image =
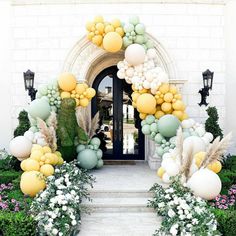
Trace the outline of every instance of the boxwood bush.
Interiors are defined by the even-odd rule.
[[[18,178],[21,174],[22,173],[17,171],[11,170],[7,170],[9,171],[0,171],[0,184],[5,184],[13,182],[14,180]]]

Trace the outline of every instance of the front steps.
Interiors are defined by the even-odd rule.
[[[134,166],[112,166],[108,167],[106,166],[99,172],[96,171],[94,175],[98,182],[95,184],[94,189],[90,190],[90,197],[92,198],[92,202],[87,201],[82,204],[91,210],[89,215],[82,215],[82,221],[81,230],[79,234],[81,236],[151,236],[159,226],[161,222],[161,220],[151,208],[147,208],[147,201],[153,196],[148,190],[158,180],[154,172],[149,169],[145,164]],[[141,172],[146,172],[145,175]],[[132,179],[132,176],[137,178]],[[127,186],[131,186],[128,189]]]

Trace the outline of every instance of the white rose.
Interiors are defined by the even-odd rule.
[[[174,211],[171,209],[168,211],[168,216],[172,218],[173,217],[176,215]]]
[[[67,206],[63,206],[62,209],[64,211],[68,210],[67,209]]]
[[[76,220],[73,220],[72,223],[73,227],[74,226],[77,224]]]
[[[58,231],[58,230],[54,228],[52,231],[53,235],[57,235]]]

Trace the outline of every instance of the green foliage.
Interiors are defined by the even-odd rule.
[[[226,159],[224,160],[223,165],[223,169],[231,170],[232,171],[236,171],[236,156],[234,156],[228,155]]]
[[[22,173],[17,171],[11,170],[7,171],[1,171],[0,174],[0,184],[5,183],[9,183],[13,182],[13,180],[17,179],[21,174]]]
[[[32,236],[36,235],[36,223],[34,219],[25,212],[21,211],[22,212],[16,212],[0,211],[0,230],[4,236]]]
[[[224,169],[219,173],[218,174],[221,180],[222,184],[222,189],[221,193],[224,194],[226,194],[227,193],[229,188],[234,184],[236,183],[236,171],[226,170],[228,169]]]
[[[25,134],[24,133],[30,128],[30,122],[28,117],[28,113],[24,110],[20,112],[18,117],[19,123],[19,124],[15,130],[14,131],[14,137],[20,136]]]
[[[14,157],[13,157],[6,152],[5,150],[1,150],[0,153],[0,171],[13,170],[13,169],[18,170],[18,163],[19,161]]]
[[[208,118],[205,123],[205,130],[213,134],[214,139],[218,137],[219,135],[222,140],[223,136],[222,129],[220,127],[218,122],[219,118],[218,113],[216,107],[208,107],[208,109],[206,110],[209,117]]]
[[[75,113],[76,103],[74,99],[72,98],[66,98],[62,100],[62,101],[60,109],[58,113],[58,126],[57,130],[58,144],[59,150],[62,154],[64,160],[68,162],[73,160],[76,156],[76,148],[74,142],[75,142],[75,138],[77,135],[77,130],[78,126]]]
[[[217,220],[218,224],[218,229],[222,234],[224,236],[231,236],[235,235],[236,231],[236,210],[228,210],[214,209],[213,212]]]

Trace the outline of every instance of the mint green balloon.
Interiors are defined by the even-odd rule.
[[[36,98],[41,98],[43,95],[41,93],[37,92],[36,94]]]
[[[132,36],[136,36],[136,35],[135,31],[133,31],[129,34]]]
[[[98,158],[97,157],[96,152],[90,149],[85,149],[78,153],[77,159],[78,161],[78,165],[83,168],[86,169],[92,169],[96,166],[98,162]]]
[[[156,132],[151,132],[151,134],[150,135],[153,140],[154,140],[155,136],[156,136]]]
[[[167,145],[164,149],[164,153],[169,152],[170,147],[168,146]]]
[[[161,157],[162,157],[164,153],[164,149],[162,147],[158,147],[156,150],[156,153]]]
[[[147,124],[143,126],[142,129],[143,134],[148,135],[151,133],[150,128],[151,127]]]
[[[96,168],[100,168],[103,167],[104,163],[102,159],[101,159],[99,160],[98,161],[98,162],[96,166]]]
[[[135,28],[135,32],[140,35],[143,35],[145,32],[145,26],[141,23],[140,23],[136,25]]]
[[[129,38],[125,36],[124,38],[123,36],[123,47],[126,48],[133,43]]]
[[[144,39],[142,35],[136,35],[136,37],[134,41],[135,43],[139,44],[143,44],[144,43]]]
[[[99,138],[95,137],[91,139],[90,144],[100,146],[101,142]]]
[[[139,17],[137,16],[132,16],[129,18],[129,22],[134,25],[137,25],[139,22]]]
[[[76,151],[78,153],[84,150],[85,150],[86,146],[85,148],[85,145],[81,144],[77,146]]]
[[[158,125],[158,127],[159,133],[165,137],[170,138],[174,136],[176,136],[177,130],[178,129],[180,125],[180,121],[173,115],[168,115],[170,114],[162,116],[159,120]]]
[[[36,99],[30,103],[28,110],[29,114],[34,118],[42,118],[40,119],[45,120],[49,117],[51,109],[49,103],[49,102],[42,98],[40,99]]]
[[[129,24],[125,24],[124,28],[124,32],[126,33],[130,33],[135,30],[133,29],[135,28],[133,24],[127,23]]]
[[[148,48],[147,48],[146,44],[142,44],[142,45],[144,48],[146,52]]]
[[[165,138],[159,133],[158,134],[157,133],[155,137],[155,141],[157,144],[161,144],[163,139]]]
[[[99,148],[99,146],[97,145],[93,145],[94,149],[94,150],[98,150]]]
[[[156,123],[152,123],[150,126],[151,133],[152,132],[156,133],[155,134],[155,136],[158,131],[158,124]]]
[[[101,149],[98,149],[96,153],[96,154],[99,160],[100,159],[101,159],[103,155],[103,153]]]
[[[147,124],[153,124],[151,123],[155,122],[155,116],[151,115],[148,115],[145,120]]]
[[[146,43],[148,41],[148,37],[145,35],[143,35],[143,43]]]
[[[145,125],[146,123],[147,125],[146,120],[142,120],[141,122],[141,126]]]
[[[145,44],[145,45],[147,48],[148,49],[155,47],[154,46],[153,41],[152,40],[148,40]]]

